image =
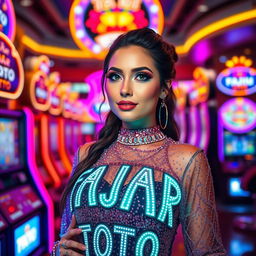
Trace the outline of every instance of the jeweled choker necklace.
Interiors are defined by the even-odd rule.
[[[118,135],[117,141],[122,144],[129,145],[141,145],[148,144],[164,140],[166,137],[160,129],[158,125],[156,127],[137,129],[133,129],[121,128]]]

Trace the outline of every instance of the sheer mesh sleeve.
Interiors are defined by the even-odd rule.
[[[222,243],[221,238],[215,202],[215,198],[211,173],[207,159],[203,151],[196,151],[191,158],[185,169],[182,179],[183,187],[183,198],[181,210],[181,217],[180,215],[187,255],[199,256],[206,255],[227,255]]]
[[[65,234],[70,223],[72,218],[72,215],[70,211],[69,202],[69,196],[68,196],[66,201],[66,205],[63,212],[61,221],[60,236],[60,237],[64,234]],[[80,147],[76,152],[73,160],[72,171],[70,176],[72,176],[74,172],[75,168],[79,161],[79,153]]]

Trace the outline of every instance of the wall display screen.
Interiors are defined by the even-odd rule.
[[[252,131],[248,133],[244,134],[235,134],[225,130],[224,135],[224,150],[225,156],[239,156],[252,155],[256,156],[256,131]]]
[[[40,245],[40,231],[41,233],[40,226],[40,217],[38,216],[34,216],[34,217],[30,219],[14,230],[15,251],[15,256],[25,256],[29,254],[34,250]]]
[[[0,171],[3,170],[20,165],[20,157],[19,138],[18,120],[2,117],[0,117]]]

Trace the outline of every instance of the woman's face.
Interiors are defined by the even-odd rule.
[[[123,121],[123,126],[129,128],[141,128],[150,127],[156,125],[155,115],[157,103],[161,92],[160,83],[160,78],[158,70],[156,68],[153,60],[146,49],[138,46],[129,46],[118,49],[111,58],[106,76],[106,91],[111,109],[117,117]]]

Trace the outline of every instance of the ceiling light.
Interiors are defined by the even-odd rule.
[[[207,5],[203,4],[202,4],[200,5],[199,5],[197,9],[198,9],[199,12],[207,12],[209,9]]]
[[[24,7],[28,7],[32,5],[33,3],[33,1],[31,0],[21,0],[20,3],[20,5]]]

